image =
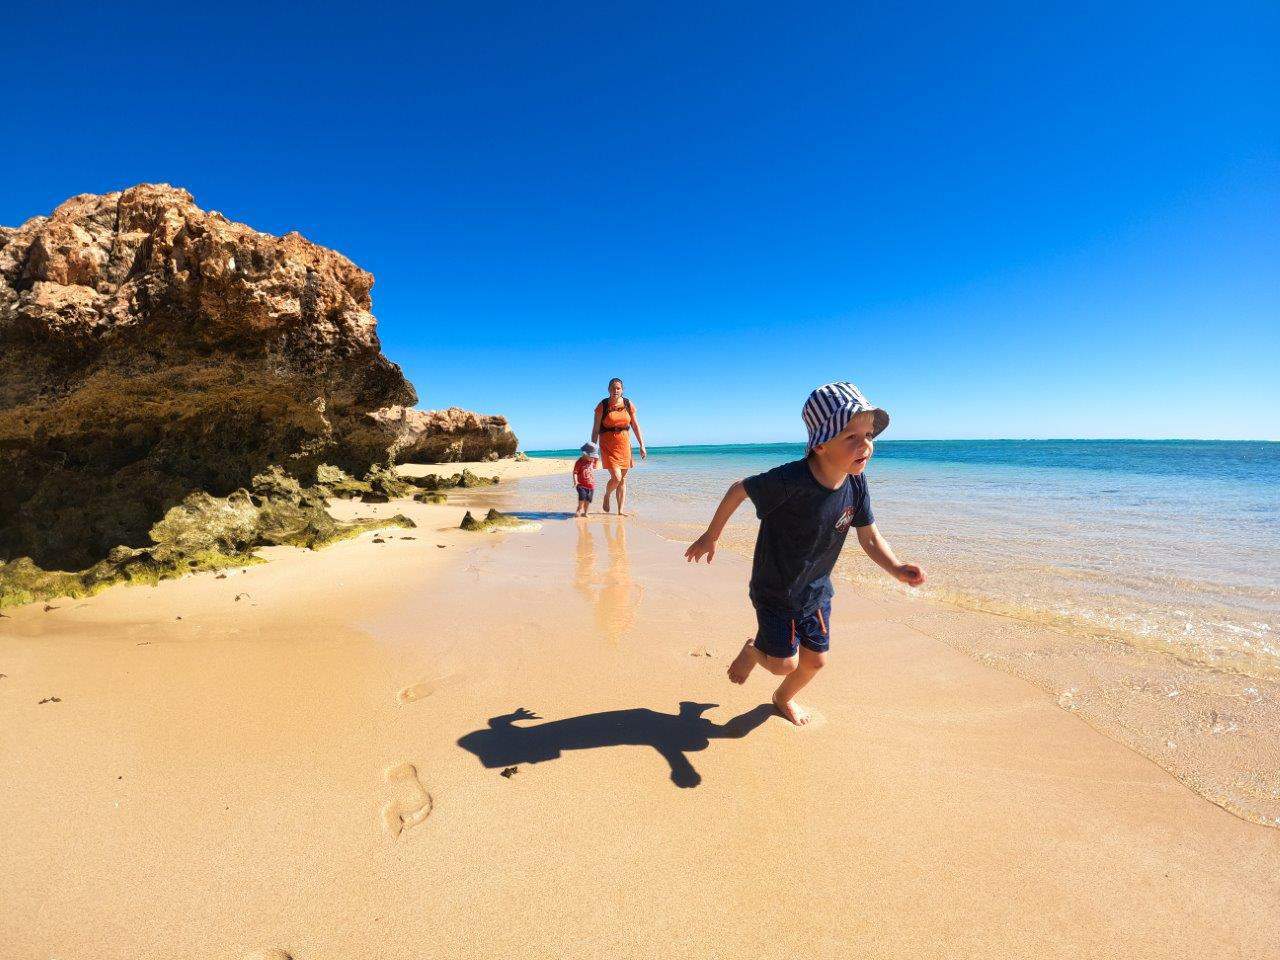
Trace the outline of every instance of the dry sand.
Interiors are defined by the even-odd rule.
[[[1204,800],[1147,760],[1099,734],[1026,682],[986,667],[907,626],[894,601],[842,591],[835,605],[832,661],[807,693],[818,720],[799,730],[769,712],[770,677],[730,686],[723,670],[752,628],[744,561],[723,555],[713,567],[686,568],[676,547],[618,518],[541,516],[539,532],[470,535],[455,529],[464,508],[519,500],[508,488],[455,494],[445,507],[398,502],[358,511],[409,514],[420,528],[371,534],[318,553],[271,549],[272,562],[222,579],[209,575],[8,611],[0,632],[0,750],[6,758],[0,834],[0,955],[26,958],[236,958],[280,948],[299,960],[459,957],[1115,957],[1275,957],[1280,930],[1280,831],[1243,821]]]
[[[540,457],[521,460],[505,458],[494,461],[474,461],[439,464],[401,464],[396,467],[397,472],[406,476],[419,477],[431,475],[447,477],[468,470],[484,477],[497,477],[505,481],[564,473],[567,479],[572,470],[574,459]]]

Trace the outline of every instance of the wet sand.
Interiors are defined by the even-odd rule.
[[[1280,831],[1243,821],[1200,797],[1157,766],[1090,727],[1030,683],[980,664],[914,627],[892,600],[844,588],[835,602],[832,662],[806,693],[818,720],[796,730],[767,708],[773,678],[757,675],[738,688],[723,673],[754,622],[745,598],[746,562],[723,553],[712,568],[687,568],[675,546],[625,520],[537,515],[540,531],[471,535],[455,529],[465,506],[518,503],[518,488],[457,493],[445,507],[399,502],[358,510],[412,515],[420,528],[367,535],[318,553],[271,549],[272,561],[219,580],[211,575],[6,611],[0,632],[0,746],[8,767],[0,800],[6,882],[0,894],[0,941],[13,956],[238,958],[276,947],[299,959],[451,957],[1262,957],[1280,940]]]

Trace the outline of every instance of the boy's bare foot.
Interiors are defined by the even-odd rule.
[[[728,668],[728,678],[735,684],[743,684],[757,663],[753,653],[754,639],[748,639],[740,652]]]
[[[775,693],[773,703],[782,716],[797,726],[805,725],[809,721],[810,716],[807,710],[794,701],[780,701]]]

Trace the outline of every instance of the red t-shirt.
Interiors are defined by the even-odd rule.
[[[590,488],[594,488],[594,470],[591,459],[586,457],[580,457],[575,464],[574,471],[574,479],[576,485]]]

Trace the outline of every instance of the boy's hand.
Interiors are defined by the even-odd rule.
[[[690,562],[699,562],[702,557],[706,556],[708,563],[712,562],[716,548],[716,539],[708,532],[699,537],[685,552],[686,560]]]
[[[894,570],[893,574],[897,580],[903,583],[914,587],[919,586],[925,581],[925,576],[920,567],[914,564],[906,563],[902,563]]]

